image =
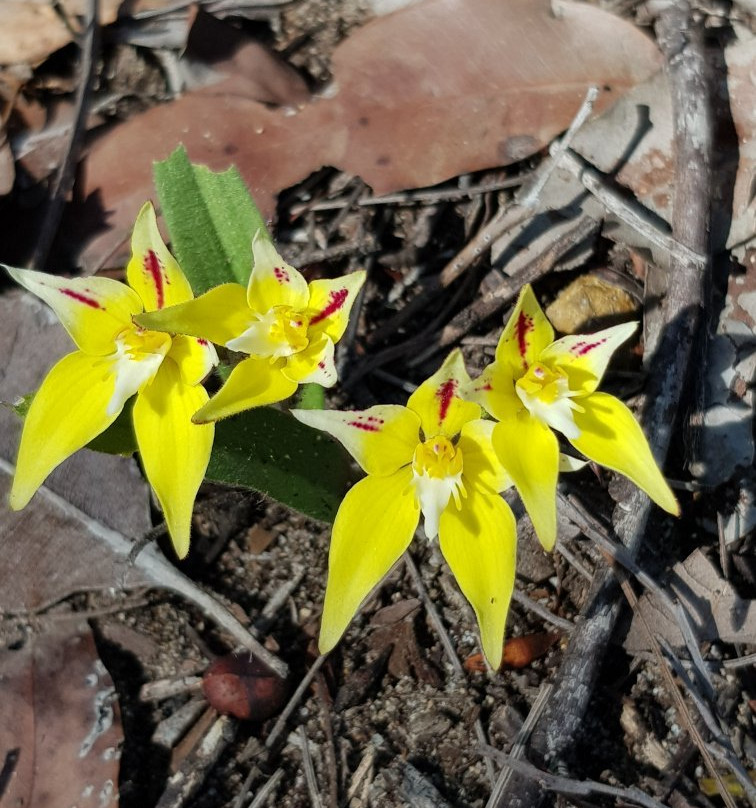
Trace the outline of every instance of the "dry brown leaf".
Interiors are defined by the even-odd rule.
[[[0,699],[2,706],[0,725],[0,761],[15,761],[15,767],[0,798],[2,806],[32,806],[36,808],[57,808],[76,805],[80,808],[107,808],[118,804],[118,777],[120,748],[123,738],[113,683],[100,660],[90,631],[85,624],[64,626],[34,638],[19,650],[0,652]]]
[[[125,564],[128,543],[119,558],[100,536],[100,531],[116,531],[127,536],[140,536],[150,528],[148,490],[133,460],[85,451],[77,453],[51,474],[45,486],[25,509],[16,513],[7,510],[6,503],[10,485],[10,464],[14,462],[22,425],[21,420],[12,410],[2,406],[0,411],[0,534],[3,538],[3,552],[0,556],[0,610],[14,612],[38,609],[78,591],[114,587],[125,574],[131,586],[154,584],[150,577]],[[4,357],[4,372],[0,377],[0,401],[12,402],[19,396],[34,392],[55,360],[75,347],[50,310],[35,298],[25,293],[14,292],[0,297],[0,320],[4,325],[0,335],[0,355]]]
[[[74,35],[51,0],[1,0],[0,5],[0,65],[26,64],[37,65],[54,52],[72,41]],[[126,5],[133,12],[175,7],[176,0],[140,0],[136,3],[123,4],[123,0],[99,0],[98,9],[99,25],[109,25],[117,19],[120,9]],[[74,27],[77,19],[86,16],[90,0],[60,0],[60,5]]]
[[[540,150],[571,121],[591,83],[604,88],[597,108],[605,107],[629,87],[645,79],[660,66],[660,57],[652,41],[628,23],[592,6],[560,1],[556,17],[548,0],[425,0],[363,26],[337,48],[333,58],[333,91],[292,116],[237,95],[187,96],[137,116],[109,134],[93,148],[88,165],[86,194],[99,193],[113,231],[88,248],[83,260],[87,265],[123,240],[141,203],[152,194],[150,161],[166,158],[178,142],[184,143],[191,159],[219,171],[234,162],[240,170],[264,214],[272,216],[276,194],[326,164],[360,176],[378,193],[433,184],[461,173],[511,163]]]
[[[722,577],[718,569],[698,548],[685,561],[675,565],[669,586],[686,609],[699,640],[719,640],[732,643],[756,643],[756,601],[742,599],[731,584]],[[681,630],[675,617],[669,614],[653,595],[645,594],[639,599],[638,609],[653,628],[655,635],[663,637],[672,647],[682,647],[684,643]],[[651,649],[642,619],[635,613],[628,634],[623,644],[630,654]]]

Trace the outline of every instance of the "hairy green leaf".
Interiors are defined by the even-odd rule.
[[[154,164],[155,182],[163,216],[170,231],[172,249],[196,296],[222,283],[236,282],[246,285],[253,265],[251,245],[253,236],[259,231],[270,240],[264,220],[252,199],[238,171],[233,167],[222,173],[214,173],[205,166],[191,164],[184,147],[180,146],[165,160]]]
[[[262,406],[217,423],[213,451],[207,473],[208,479],[255,489],[310,517],[322,521],[332,522],[339,505],[354,477],[350,458],[341,445],[322,433],[296,421],[290,414]]]

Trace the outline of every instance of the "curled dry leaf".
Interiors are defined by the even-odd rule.
[[[544,655],[559,639],[560,635],[556,633],[536,633],[529,635],[508,639],[504,646],[504,652],[502,660],[502,667],[518,669],[526,667],[536,659]],[[482,654],[474,654],[467,658],[464,663],[465,669],[472,672],[483,672],[487,670],[486,664]]]
[[[661,57],[650,39],[628,23],[591,5],[558,1],[556,15],[549,0],[425,0],[363,26],[337,48],[333,57],[334,83],[328,95],[305,107],[295,116],[220,90],[210,98],[191,94],[135,117],[99,142],[89,157],[87,194],[99,192],[113,230],[106,238],[112,247],[127,231],[139,206],[151,193],[150,161],[165,158],[178,142],[183,142],[192,160],[220,170],[235,162],[265,216],[272,216],[276,194],[326,164],[362,177],[377,193],[430,185],[465,172],[512,163],[538,151],[570,123],[591,83],[602,87],[599,110],[658,69]],[[102,255],[104,241],[92,249]]]

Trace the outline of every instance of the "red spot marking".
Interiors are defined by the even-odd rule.
[[[329,292],[328,304],[310,320],[310,324],[313,325],[330,316],[337,311],[342,308],[348,296],[348,291],[345,287],[341,289]]]
[[[204,347],[206,347],[208,345],[208,341],[206,339],[202,338],[197,338],[197,342]]]
[[[447,379],[439,388],[436,392],[436,397],[440,399],[439,412],[439,423],[442,423],[446,417],[457,387],[457,380],[453,379]]]
[[[159,258],[154,251],[150,249],[145,255],[143,263],[145,271],[151,276],[155,288],[157,308],[162,308],[164,304],[164,281],[166,280],[163,273],[163,268]]]
[[[487,383],[483,385],[476,388],[476,391],[490,391],[494,390],[490,382],[487,382]]]
[[[318,368],[322,370],[326,369],[325,368],[325,362],[326,361],[322,360],[318,363]]]
[[[275,267],[273,271],[276,279],[280,284],[286,284],[290,283],[290,277],[288,272],[283,268],[279,267]]]
[[[369,432],[379,432],[381,428],[371,423],[356,420],[354,421],[347,422],[347,425],[352,426],[358,429]]]
[[[105,307],[100,302],[93,298],[73,290],[61,287],[60,292],[64,295],[70,298],[95,309],[105,310]]]
[[[519,352],[523,360],[524,367],[527,368],[526,354],[528,345],[527,336],[534,328],[534,324],[532,316],[528,315],[524,311],[520,311],[516,325],[516,336]]]
[[[575,344],[571,349],[571,353],[579,357],[584,356],[596,348],[604,344],[607,340],[604,338],[593,342],[581,341]]]
[[[384,419],[374,416],[360,416],[351,421],[347,422],[348,425],[367,432],[380,432],[381,428],[384,423]]]

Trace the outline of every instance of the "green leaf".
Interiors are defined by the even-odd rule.
[[[172,249],[196,296],[222,283],[237,282],[246,286],[253,264],[251,244],[253,237],[259,229],[266,238],[270,239],[264,220],[249,194],[238,171],[233,167],[222,173],[214,173],[205,166],[191,164],[183,146],[179,146],[165,161],[156,162],[154,166],[155,182],[163,216],[170,231]]]
[[[299,386],[296,398],[296,409],[302,409],[321,410],[325,408],[325,389],[320,384],[308,383]]]
[[[341,501],[354,477],[350,458],[341,445],[322,433],[296,421],[290,414],[262,406],[217,423],[213,450],[206,477],[210,480],[253,488],[314,519],[332,522]]]
[[[102,433],[91,441],[87,446],[91,450],[109,454],[130,455],[138,451],[135,434],[133,428],[132,412],[136,396],[132,396],[127,402],[116,420]]]

